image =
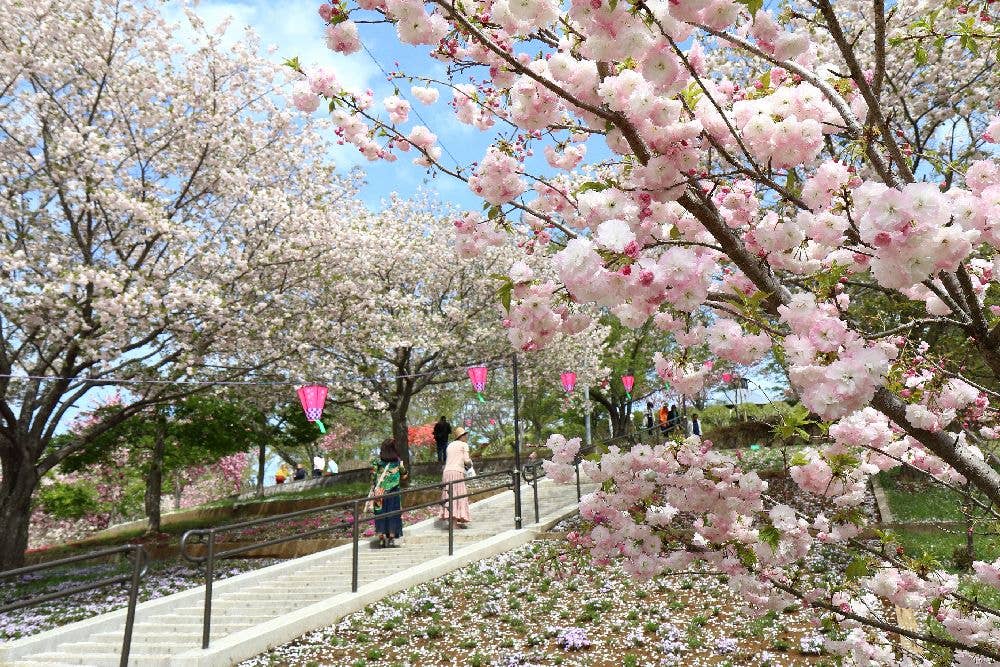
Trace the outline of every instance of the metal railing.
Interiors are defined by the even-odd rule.
[[[224,526],[189,530],[183,534],[180,545],[181,555],[191,563],[205,565],[205,591],[203,620],[202,649],[208,648],[210,643],[214,568],[216,559],[233,557],[263,548],[337,531],[349,525],[351,529],[352,553],[352,592],[358,591],[360,524],[375,519],[386,519],[400,516],[405,512],[431,507],[447,507],[447,517],[452,517],[455,501],[501,490],[511,489],[515,491],[515,500],[520,497],[520,477],[532,485],[536,523],[539,518],[537,481],[544,473],[539,474],[542,461],[532,461],[519,470],[515,468],[478,475],[472,479],[478,480],[504,478],[504,482],[472,490],[456,497],[453,486],[468,481],[463,479],[403,489],[379,496],[370,496]],[[292,519],[346,509],[351,510],[350,517],[336,519],[323,526],[300,532],[226,550],[216,550],[217,536],[236,531],[286,522]],[[445,497],[384,513],[363,513],[363,507],[368,501],[439,489]],[[454,554],[454,522],[448,520],[448,555]],[[514,528],[520,528],[519,503],[515,503]],[[201,543],[205,548],[202,554],[192,553],[188,548]],[[578,465],[577,466],[577,496],[580,496]]]
[[[45,593],[37,596],[0,606],[0,613],[11,611],[67,597],[75,594],[122,583],[129,583],[128,605],[120,661],[120,667],[127,667],[131,644],[140,581],[148,569],[148,555],[143,545],[123,545],[40,564],[0,572],[0,580],[48,570],[75,563],[124,553],[132,555],[131,571],[123,574],[49,593]]]

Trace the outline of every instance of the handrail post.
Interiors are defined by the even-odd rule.
[[[454,500],[453,496],[454,482],[449,480],[447,489],[448,495],[448,552],[449,556],[453,555],[454,547],[454,529],[455,521],[453,513],[454,511]]]
[[[515,514],[514,518],[515,528],[520,528],[520,523],[518,513],[518,509],[516,505],[517,496],[520,479],[519,478],[520,474],[516,468],[510,470],[511,478],[511,487],[515,495]]]
[[[521,467],[519,403],[518,380],[518,364],[516,352],[512,356],[512,380],[514,435],[514,455],[515,461],[514,480],[515,484],[513,490],[514,498],[515,529],[522,529],[522,504],[520,483]]]
[[[575,473],[576,489],[577,501],[580,502],[581,498],[581,492],[580,469],[580,461],[577,457],[574,461]]]
[[[210,641],[212,601],[212,593],[214,574],[215,529],[209,529],[208,535],[206,569],[206,579],[204,609],[203,624],[202,649],[208,649]]]
[[[357,592],[358,588],[359,570],[359,508],[358,501],[354,500],[352,508],[353,517],[352,528],[352,539],[353,543],[352,552],[352,592]]]
[[[540,519],[539,509],[538,482],[538,469],[533,467],[532,481],[534,501],[535,524],[539,523]]]
[[[146,552],[142,546],[138,546],[133,552],[134,558],[131,581],[130,582],[127,613],[120,662],[120,667],[127,667],[129,658],[138,595],[141,577],[143,573],[146,557]]]

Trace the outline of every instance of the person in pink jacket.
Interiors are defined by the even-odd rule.
[[[454,432],[454,440],[448,445],[442,481],[446,483],[451,481],[455,482],[451,487],[455,500],[453,500],[453,516],[449,517],[448,508],[448,488],[443,489],[442,498],[444,504],[439,515],[442,520],[451,520],[460,528],[467,528],[471,517],[469,500],[464,496],[468,493],[465,481],[466,469],[472,466],[467,440],[468,432],[462,427],[457,427]]]

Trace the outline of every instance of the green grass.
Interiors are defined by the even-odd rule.
[[[893,535],[909,557],[934,560],[947,569],[956,571],[953,555],[955,550],[965,545],[965,538],[961,531],[952,532],[930,527],[910,527],[891,530]],[[978,535],[974,542],[976,560],[993,561],[1000,556],[1000,544],[994,539]]]
[[[963,521],[965,517],[961,511],[962,495],[932,482],[927,482],[922,480],[912,481],[901,479],[898,474],[882,473],[879,477],[879,481],[884,490],[894,518],[897,522],[954,521]]]

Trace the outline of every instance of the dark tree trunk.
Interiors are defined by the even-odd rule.
[[[261,442],[258,449],[258,469],[256,490],[256,494],[258,497],[263,495],[264,480],[266,461],[266,445],[262,442]]]
[[[181,506],[182,495],[184,487],[182,481],[182,476],[178,473],[175,477],[173,488],[173,506],[174,510],[179,510]]]
[[[622,397],[620,398],[614,395],[605,396],[599,389],[590,389],[590,396],[608,412],[611,429],[611,437],[616,438],[625,436],[630,432],[631,408],[631,403]]]
[[[392,424],[392,432],[400,458],[409,470],[411,467],[411,455],[408,440],[408,421],[407,414],[408,400],[406,401],[400,401],[396,408],[391,412]],[[405,407],[400,408],[400,405]]]
[[[0,454],[0,470],[2,474],[0,481],[0,535],[4,535],[0,542],[0,570],[11,569],[22,565],[24,561],[24,553],[27,548],[32,496],[39,481],[39,477],[34,466],[20,455],[21,448],[16,446],[11,448],[4,448]],[[29,446],[22,449],[29,451],[33,448]]]
[[[161,509],[163,478],[163,463],[166,435],[166,426],[165,421],[158,421],[154,444],[146,478],[146,487],[144,499],[146,516],[148,521],[147,534],[158,534],[161,530]]]

